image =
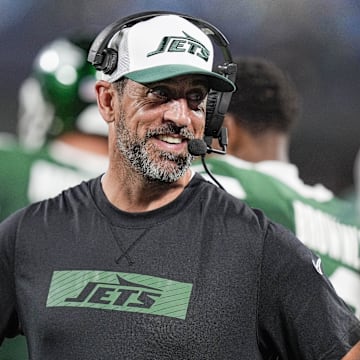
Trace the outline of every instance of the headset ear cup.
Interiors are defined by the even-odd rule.
[[[210,91],[207,98],[206,109],[206,118],[205,131],[205,135],[210,136],[212,136],[213,132],[212,122],[217,105],[219,94],[217,91],[211,90]]]
[[[103,59],[102,63],[96,66],[96,69],[101,71],[105,74],[110,74],[116,69],[117,65],[118,57],[118,53],[116,50],[109,48],[105,48],[103,51]]]
[[[206,143],[210,146],[211,144],[212,138],[216,138],[219,132],[222,125],[224,116],[218,112],[219,104],[222,97],[222,93],[210,89],[207,100],[206,107],[206,118],[204,135],[204,139]]]

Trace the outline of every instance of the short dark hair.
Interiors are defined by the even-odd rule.
[[[271,129],[287,133],[290,132],[299,115],[300,109],[300,98],[293,82],[289,76],[272,62],[263,58],[251,57],[239,57],[234,60],[237,64],[238,68],[236,80],[237,89],[232,97],[228,112],[234,116],[235,120],[254,134],[258,134],[265,130]]]
[[[122,96],[124,93],[125,87],[128,82],[128,79],[124,77],[123,77],[113,83],[113,85],[117,91],[119,96]]]

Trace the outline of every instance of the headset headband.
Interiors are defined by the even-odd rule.
[[[211,24],[207,22],[191,16],[175,12],[159,11],[154,12],[151,11],[147,12],[143,12],[120,19],[109,25],[101,31],[92,44],[89,51],[87,60],[95,66],[102,63],[103,57],[104,56],[103,52],[111,39],[115,34],[126,27],[130,27],[139,22],[161,15],[171,14],[180,16],[193,23],[197,26],[221,48],[225,61],[225,62],[232,63],[232,57],[228,47],[229,43],[228,41],[221,31]]]

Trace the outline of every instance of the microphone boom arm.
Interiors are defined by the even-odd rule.
[[[208,168],[207,165],[205,161],[205,155],[202,155],[201,157],[201,161],[204,168],[206,172],[219,188],[225,191],[224,187],[220,184],[220,182],[216,179]]]
[[[224,142],[222,145],[223,150],[220,150],[211,148],[211,146],[207,145],[205,141],[200,139],[194,139],[189,141],[188,146],[188,150],[191,155],[196,156],[201,156],[201,158],[202,164],[206,172],[216,185],[223,190],[226,191],[223,187],[216,179],[212,174],[210,170],[209,170],[205,161],[205,157],[207,153],[215,153],[223,155],[227,154],[226,153],[226,145]]]

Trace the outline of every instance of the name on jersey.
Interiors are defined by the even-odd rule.
[[[346,265],[355,270],[360,271],[360,231],[357,227],[344,224],[341,223],[334,217],[299,201],[294,201],[294,207],[296,234],[303,243],[313,250],[330,257]]]

